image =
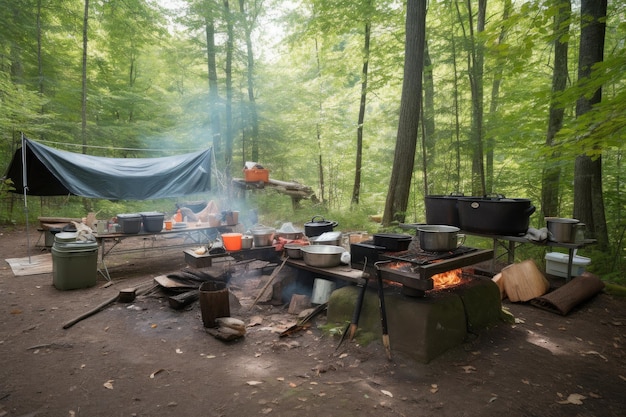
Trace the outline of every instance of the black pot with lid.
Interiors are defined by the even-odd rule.
[[[314,216],[311,221],[304,224],[304,232],[307,237],[313,237],[318,236],[326,232],[332,232],[334,228],[338,226],[338,222],[325,220],[322,216]]]

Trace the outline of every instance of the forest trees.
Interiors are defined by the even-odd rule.
[[[17,146],[20,131],[35,139],[54,141],[62,149],[81,149],[84,130],[89,153],[110,156],[154,156],[156,150],[173,153],[213,146],[219,171],[235,177],[247,159],[266,165],[276,179],[295,180],[310,185],[318,183],[319,200],[310,204],[312,210],[346,210],[379,214],[384,209],[387,223],[408,215],[415,221],[424,221],[423,194],[475,193],[490,192],[530,198],[542,206],[533,217],[533,226],[543,227],[543,215],[579,216],[594,233],[602,232],[602,220],[585,214],[605,211],[609,241],[616,242],[623,227],[623,157],[626,126],[626,68],[624,2],[607,3],[604,56],[577,64],[582,48],[582,31],[594,26],[581,19],[579,3],[566,0],[475,0],[427,2],[428,11],[420,28],[425,30],[423,87],[417,85],[418,69],[408,70],[405,63],[417,46],[407,45],[407,11],[414,13],[416,4],[384,0],[339,1],[317,0],[247,2],[243,0],[179,0],[180,9],[165,8],[152,1],[0,0],[0,156],[5,169]],[[593,193],[602,193],[605,209],[584,206],[601,200],[582,190],[585,169],[574,172],[574,162],[590,164],[603,181],[594,185]],[[403,84],[414,91],[410,103],[404,102]],[[581,97],[588,101],[588,112],[575,106]],[[82,46],[82,28],[87,28],[88,48]],[[591,101],[595,91],[602,91],[602,101]],[[82,24],[86,4],[90,7],[87,24]],[[580,65],[590,71],[577,76]],[[415,166],[416,153],[425,163]],[[82,53],[87,53],[84,78]]]
[[[606,224],[602,179],[602,156],[599,152],[594,159],[588,154],[579,155],[576,159],[575,168],[574,201],[574,216],[586,224],[592,236],[596,237],[601,248],[605,250],[608,246],[608,236]],[[593,66],[603,61],[604,53],[607,6],[607,0],[581,0],[581,36],[578,66],[578,74],[579,82],[587,82],[592,76]],[[600,103],[602,99],[602,88],[600,84],[596,90],[580,96],[576,104],[576,116],[580,117],[591,111],[593,106]]]
[[[389,187],[383,217],[383,223],[388,224],[394,221],[404,221],[408,204],[416,147],[422,92],[422,74],[424,62],[426,7],[426,0],[407,0],[404,78],[400,103],[400,111],[396,144]]]

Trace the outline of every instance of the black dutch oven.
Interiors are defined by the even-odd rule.
[[[394,252],[404,251],[407,250],[412,240],[412,236],[403,234],[383,233],[378,234],[374,234],[373,239],[374,245],[386,248],[387,251]]]
[[[460,227],[459,215],[457,206],[458,198],[463,197],[463,194],[456,195],[452,194],[450,195],[429,195],[425,197],[426,223],[430,225],[447,225]]]
[[[318,236],[326,232],[332,232],[334,228],[339,224],[334,221],[326,221],[323,217],[319,216],[314,216],[311,221],[304,224],[304,232],[307,237],[313,237]]]
[[[527,232],[529,225],[529,217],[534,213],[536,208],[532,205],[531,200],[518,198],[506,198],[502,195],[493,197],[488,196],[484,197],[459,197],[457,204],[461,229],[470,232],[499,235],[522,235]]]

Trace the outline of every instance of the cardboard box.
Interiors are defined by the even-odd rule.
[[[545,258],[546,262],[546,273],[552,275],[560,277],[567,278],[567,272],[569,255],[567,254],[556,252],[551,252],[546,254]],[[572,260],[572,268],[570,277],[575,277],[580,275],[585,271],[585,267],[591,263],[591,259],[584,257],[575,255]]]

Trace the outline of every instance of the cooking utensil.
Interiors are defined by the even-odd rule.
[[[382,330],[382,342],[386,352],[388,360],[391,360],[391,353],[386,312],[384,294],[382,275],[379,266],[379,262],[375,263],[378,288],[379,303],[381,324]]]
[[[253,237],[253,242],[255,247],[272,246],[275,233],[275,229],[273,228],[260,225],[253,228],[250,231]]]
[[[357,285],[359,291],[357,299],[351,320],[351,322],[347,325],[342,334],[340,341],[335,350],[339,348],[348,335],[350,340],[353,340],[356,332],[364,298],[365,292],[366,291],[369,278],[369,274],[363,271],[361,278]],[[365,265],[363,269],[365,270]]]
[[[424,225],[418,227],[420,247],[422,250],[434,252],[441,252],[454,250],[460,246],[463,242],[464,238],[459,239],[458,233],[460,229],[458,227],[445,225]]]
[[[459,196],[463,198],[463,194],[456,195],[453,194],[449,195],[430,195],[425,197],[426,224],[460,226],[459,214],[457,206]]]
[[[403,234],[380,233],[378,234],[374,234],[373,237],[374,245],[384,247],[387,251],[394,252],[404,251],[407,250],[412,240],[412,236]]]
[[[549,240],[564,243],[571,243],[575,242],[576,232],[576,226],[580,223],[578,219],[550,217],[545,218],[549,235]]]
[[[331,232],[339,224],[334,221],[329,221],[325,220],[322,216],[314,216],[311,221],[304,224],[304,231],[306,236],[309,237],[319,236],[321,234],[325,232]]]
[[[338,266],[341,262],[341,255],[345,250],[343,247],[331,245],[313,245],[309,246],[303,246],[301,250],[305,264],[315,267],[325,268]]]
[[[253,245],[253,236],[249,235],[243,235],[241,241],[241,245],[242,249],[251,249]]]
[[[301,249],[304,245],[296,244],[292,243],[288,243],[283,246],[284,249],[287,256],[292,259],[302,259],[303,257]]]
[[[487,196],[483,197],[460,197],[457,204],[461,229],[472,232],[488,234],[505,235],[524,235],[528,229],[529,223],[529,218],[536,210],[529,199],[509,198],[500,195],[491,197]]]

